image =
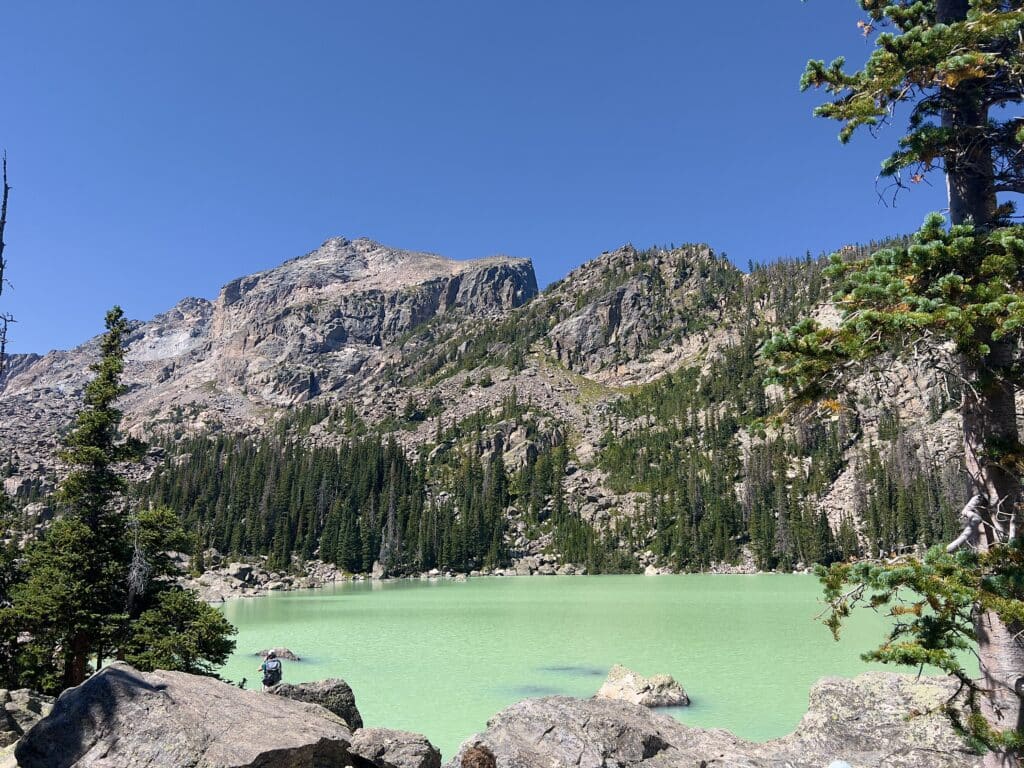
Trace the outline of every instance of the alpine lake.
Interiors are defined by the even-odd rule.
[[[423,732],[448,759],[466,737],[484,729],[487,718],[522,698],[552,695],[592,696],[616,662],[645,675],[668,673],[681,683],[692,700],[690,707],[659,710],[691,725],[728,729],[742,738],[761,741],[781,736],[794,729],[806,710],[808,690],[820,676],[854,676],[870,668],[859,654],[877,645],[885,633],[887,618],[866,609],[855,610],[838,643],[816,616],[823,610],[818,579],[807,575],[735,575],[503,577],[346,583],[325,588],[228,601],[222,610],[238,630],[236,652],[221,671],[222,677],[259,689],[257,650],[285,646],[301,657],[301,662],[284,662],[284,681],[295,683],[338,676],[350,683],[366,726]]]

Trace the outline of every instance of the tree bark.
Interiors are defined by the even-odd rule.
[[[994,169],[991,143],[988,137],[988,109],[984,98],[982,81],[969,78],[950,88],[942,88],[942,94],[945,106],[941,116],[942,127],[950,130],[953,138],[944,156],[950,217],[953,225],[972,223],[980,229],[989,229],[995,222],[997,204],[994,181]],[[967,20],[970,0],[936,0],[936,22],[950,24]]]
[[[1008,539],[1019,530],[1018,505],[1021,499],[1020,480],[1000,464],[991,453],[1002,448],[1014,451],[1019,444],[1014,386],[1001,375],[1012,362],[1015,348],[1006,342],[990,342],[991,351],[984,369],[965,361],[965,374],[976,386],[965,395],[962,412],[966,466],[976,490],[988,503],[979,510],[983,520],[977,541],[978,548],[983,551]],[[987,692],[981,702],[982,712],[992,728],[1024,730],[1024,713],[1021,706],[1024,692],[1024,645],[1018,635],[1024,627],[1006,626],[995,613],[977,608],[972,618],[977,639],[981,686]],[[983,759],[985,768],[1018,768],[1022,757],[1017,751],[992,751]]]
[[[87,678],[88,664],[89,638],[86,633],[79,631],[70,639],[68,652],[65,657],[65,663],[63,689],[80,685]]]
[[[1016,350],[1011,344],[988,340],[991,352],[981,366],[965,361],[964,374],[977,389],[967,391],[962,408],[965,460],[975,491],[988,502],[979,511],[983,519],[976,545],[983,551],[1017,533],[1017,506],[1022,497],[1019,479],[994,460],[991,452],[1003,450],[1016,451],[1019,445],[1014,386],[1002,373],[1008,373]],[[992,148],[988,135],[988,111],[977,81],[967,80],[941,92],[947,105],[941,116],[942,126],[952,132],[953,140],[944,157],[951,224],[972,224],[983,232],[998,224]],[[1023,628],[1005,625],[994,612],[983,611],[977,605],[972,618],[977,639],[981,684],[987,692],[981,703],[982,713],[992,728],[1003,730],[1023,728],[1021,698],[1024,693],[1024,649],[1017,635]],[[935,0],[936,22],[947,24],[965,21],[969,8],[969,0]],[[1022,755],[1009,749],[988,752],[983,763],[986,768],[1019,768]]]

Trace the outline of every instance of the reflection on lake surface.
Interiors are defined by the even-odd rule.
[[[531,577],[345,584],[322,590],[275,594],[264,598],[226,603],[225,615],[239,628],[237,651],[222,671],[223,676],[258,686],[256,650],[286,645],[304,660],[285,663],[285,680],[291,683],[339,676],[350,682],[365,724],[424,733],[449,757],[464,738],[484,728],[487,718],[521,698],[559,694],[586,697],[594,695],[610,667],[617,662],[646,675],[666,672],[681,682],[693,701],[691,707],[671,709],[670,714],[691,725],[727,728],[743,738],[762,740],[789,733],[806,710],[807,691],[817,678],[827,675],[854,675],[869,668],[858,657],[881,638],[883,620],[867,611],[857,611],[839,644],[814,617],[821,611],[818,580],[805,575],[735,575]]]

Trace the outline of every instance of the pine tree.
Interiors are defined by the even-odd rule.
[[[192,592],[180,589],[168,589],[159,593],[152,607],[142,612],[133,625],[133,631],[123,650],[124,659],[137,668],[149,671],[156,669],[175,670],[194,674],[215,675],[215,670],[226,662],[235,647],[235,641],[231,637],[236,631],[219,611],[204,603]]]
[[[139,459],[143,447],[137,441],[118,438],[119,413],[114,404],[124,390],[121,380],[127,323],[120,308],[115,306],[106,316],[106,331],[100,343],[102,358],[91,368],[96,375],[85,388],[85,404],[65,442],[61,457],[71,468],[55,497],[64,514],[43,537],[26,551],[26,582],[15,591],[14,604],[40,654],[52,647],[52,653],[39,671],[41,685],[49,690],[77,685],[87,677],[90,657],[100,664],[127,625],[129,548],[125,535],[128,519],[123,496],[127,484],[114,468],[117,463]]]
[[[836,98],[815,110],[818,115],[843,121],[840,139],[845,142],[861,127],[889,123],[894,107],[910,104],[908,130],[883,166],[883,174],[902,184],[905,171],[914,183],[934,169],[946,172],[951,228],[947,230],[941,217],[932,215],[908,247],[884,249],[865,259],[847,261],[837,254],[830,269],[837,286],[835,300],[845,313],[840,327],[831,329],[806,319],[765,347],[776,366],[774,373],[805,397],[814,398],[834,388],[839,371],[848,373],[881,357],[910,353],[919,361],[939,368],[945,363],[944,344],[950,345],[965,390],[961,410],[966,466],[977,497],[965,510],[965,535],[951,551],[968,542],[971,548],[950,555],[934,550],[923,562],[912,558],[894,567],[878,562],[836,565],[826,578],[826,593],[834,602],[833,629],[850,608],[848,595],[874,591],[877,605],[899,600],[901,587],[919,593],[934,613],[896,624],[891,641],[872,653],[873,659],[915,665],[927,661],[959,677],[974,713],[966,727],[974,740],[989,749],[985,765],[1018,765],[1024,742],[1022,706],[1024,651],[1019,632],[1024,626],[1024,549],[1018,536],[1024,452],[1018,434],[1014,393],[1024,383],[1018,359],[1024,318],[1024,229],[1005,225],[1014,207],[997,199],[1000,192],[1024,192],[1024,130],[1006,108],[1024,100],[1020,84],[1024,71],[1024,3],[1018,0],[860,0],[869,19],[861,25],[876,45],[867,63],[859,72],[846,73],[843,60],[809,62],[802,87],[823,87]],[[976,644],[981,670],[980,681],[965,671],[954,651],[967,641]]]
[[[85,404],[67,438],[61,457],[71,468],[55,496],[62,514],[41,537],[26,548],[23,568],[26,579],[12,588],[12,604],[5,616],[27,640],[19,645],[15,667],[17,683],[52,693],[82,683],[93,665],[98,669],[109,656],[124,657],[130,648],[144,654],[150,633],[160,633],[167,643],[189,643],[190,669],[205,658],[217,664],[233,630],[213,608],[192,599],[172,596],[175,566],[165,552],[188,545],[176,514],[161,508],[130,515],[124,495],[127,485],[116,466],[140,459],[145,446],[135,440],[119,437],[120,413],[114,404],[124,390],[121,378],[128,325],[120,308],[114,307],[106,316],[106,332],[100,341],[101,359],[92,369],[96,375],[85,388]],[[198,640],[183,626],[194,621],[204,628]]]

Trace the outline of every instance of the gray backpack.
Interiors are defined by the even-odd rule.
[[[281,660],[276,659],[267,659],[264,664],[263,685],[267,686],[271,686],[280,682],[282,678],[282,667]]]

